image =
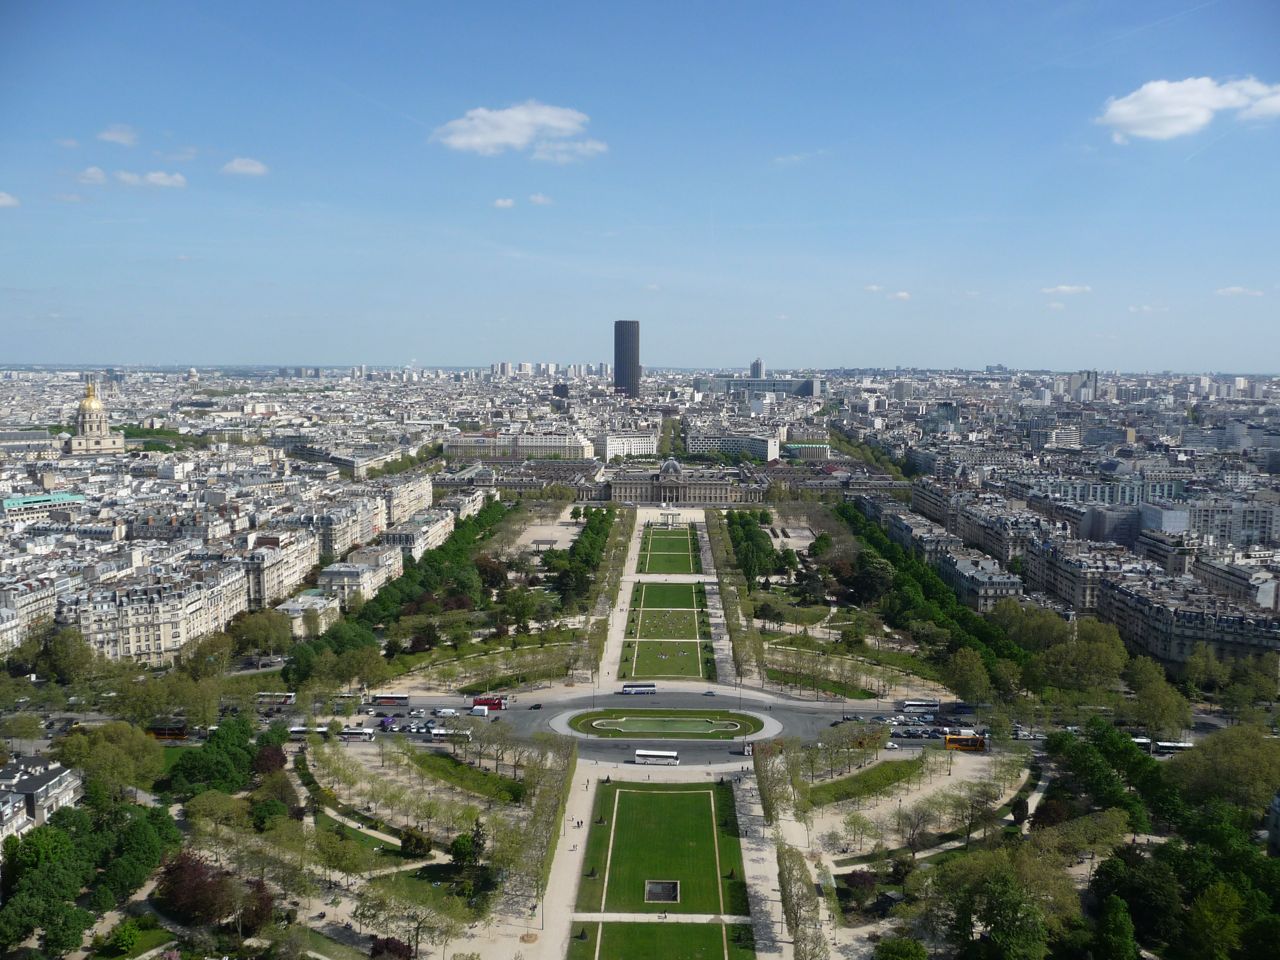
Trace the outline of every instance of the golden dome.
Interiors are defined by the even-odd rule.
[[[85,396],[80,403],[78,408],[81,415],[100,413],[104,410],[102,403],[97,399],[95,386],[91,381],[86,388]]]

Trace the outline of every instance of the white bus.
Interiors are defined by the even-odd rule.
[[[679,765],[679,757],[676,751],[665,751],[637,749],[635,753],[635,764]]]
[[[620,692],[626,695],[637,695],[656,694],[656,685],[653,683],[624,683]]]
[[[903,714],[932,714],[937,715],[940,711],[940,702],[936,700],[904,700],[899,702],[899,708]]]
[[[372,729],[368,729],[356,727],[344,727],[341,731],[340,736],[341,740],[346,741],[358,740],[359,741],[374,741],[374,733]]]
[[[407,694],[380,692],[376,692],[368,695],[368,703],[377,706],[408,706],[411,697]]]
[[[431,739],[435,742],[441,742],[453,740],[458,740],[471,741],[472,737],[471,731],[466,729],[456,729],[440,727],[436,727],[431,730]]]
[[[1158,755],[1170,755],[1190,750],[1195,746],[1193,742],[1184,742],[1156,741],[1153,746],[1153,752]]]
[[[291,706],[296,704],[296,693],[290,692],[259,692],[256,696],[256,701],[258,706],[272,705],[275,706]]]
[[[290,728],[289,732],[291,740],[298,741],[304,741],[313,736],[318,736],[328,740],[329,734],[328,729],[298,726]]]

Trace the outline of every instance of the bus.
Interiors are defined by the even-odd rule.
[[[290,739],[296,741],[304,741],[313,736],[319,736],[324,739],[328,739],[329,733],[327,729],[301,726],[296,726],[289,729]]]
[[[972,752],[982,752],[986,750],[985,738],[979,735],[970,733],[971,734],[949,734],[944,737],[944,749]]]
[[[635,695],[656,694],[656,685],[653,683],[624,683],[620,692],[626,695]]]
[[[368,702],[374,705],[393,706],[407,706],[410,700],[409,694],[377,692],[369,695]]]
[[[345,742],[354,740],[361,741],[374,741],[374,735],[373,730],[356,727],[344,727],[340,733],[340,739]]]
[[[291,706],[296,704],[296,693],[290,692],[259,692],[256,696],[256,702],[259,707],[266,706]]]
[[[635,753],[635,764],[664,765],[679,765],[678,753],[674,751],[665,751],[637,749]]]
[[[937,700],[904,700],[899,702],[899,708],[902,713],[907,714],[932,714],[937,715],[940,711],[940,702]]]
[[[472,735],[471,731],[466,729],[436,727],[431,730],[431,738],[433,742],[443,742],[455,740],[471,741]]]
[[[504,696],[487,696],[477,696],[473,698],[472,707],[482,706],[486,707],[490,710],[501,710],[508,709],[509,703],[508,697]]]
[[[1186,751],[1194,748],[1194,743],[1182,741],[1177,742],[1163,741],[1156,741],[1153,746],[1153,752],[1157,755],[1163,755],[1167,756]]]
[[[1139,747],[1149,753],[1152,748],[1152,741],[1147,737],[1131,737],[1132,742]]]

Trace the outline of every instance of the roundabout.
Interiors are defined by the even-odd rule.
[[[578,713],[568,718],[567,727],[578,735],[595,738],[624,738],[654,740],[731,740],[754,737],[766,728],[765,718],[743,712],[722,710],[664,709],[597,709]]]

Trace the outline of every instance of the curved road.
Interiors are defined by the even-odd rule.
[[[775,721],[782,729],[776,734],[815,742],[840,718],[867,720],[880,714],[896,712],[892,701],[857,701],[805,700],[754,689],[673,681],[659,684],[657,695],[623,695],[614,687],[594,690],[561,686],[509,694],[510,708],[489,714],[518,737],[526,738],[538,733],[558,732],[551,721],[567,713],[596,709],[651,708],[744,710]],[[594,738],[578,735],[580,757],[588,761],[620,763],[631,760],[637,747],[678,749],[684,765],[747,764],[742,741]],[[385,712],[407,712],[408,708],[431,710],[448,706],[465,714],[472,698],[426,693],[410,696],[408,707],[378,707]],[[901,747],[921,746],[920,742],[903,741]]]

